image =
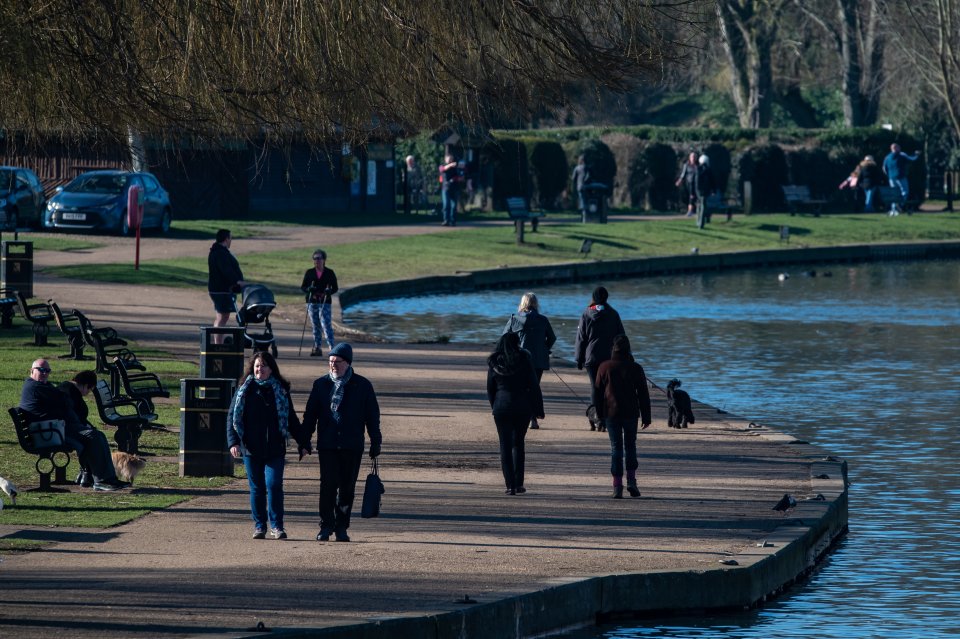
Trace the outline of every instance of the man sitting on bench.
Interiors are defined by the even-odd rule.
[[[31,421],[59,419],[65,421],[65,434],[68,443],[76,449],[80,461],[81,469],[88,469],[92,477],[94,491],[113,491],[128,487],[131,484],[119,480],[116,475],[108,442],[103,433],[81,419],[74,410],[71,399],[47,380],[51,371],[48,361],[41,358],[33,362],[29,378],[25,380],[20,401],[20,408],[27,412]]]

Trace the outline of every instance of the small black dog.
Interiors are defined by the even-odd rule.
[[[691,401],[688,393],[680,389],[682,382],[678,379],[673,379],[667,385],[668,411],[668,426],[674,428],[687,428],[688,424],[695,424],[695,418],[692,410]]]
[[[596,406],[591,403],[586,410],[586,415],[590,424],[590,430],[593,431],[604,432],[607,430],[603,420],[598,417]]]

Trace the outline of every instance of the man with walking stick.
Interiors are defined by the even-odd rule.
[[[332,323],[332,295],[338,291],[337,279],[334,271],[325,265],[327,253],[320,248],[313,252],[313,267],[305,272],[301,286],[301,290],[306,294],[306,305],[307,315],[311,322],[314,345],[310,356],[322,356],[322,343],[325,337],[328,348],[332,349],[335,345]],[[304,320],[304,334],[307,319]],[[303,335],[300,342],[302,347]]]

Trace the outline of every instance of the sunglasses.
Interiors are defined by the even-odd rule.
[[[42,373],[50,373],[52,369],[43,367],[34,367],[34,370],[36,370]]]

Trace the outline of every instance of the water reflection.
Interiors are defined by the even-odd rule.
[[[924,262],[834,266],[812,278],[798,271],[781,283],[773,269],[608,282],[611,303],[620,311],[639,357],[651,378],[660,383],[677,376],[695,398],[775,426],[847,458],[851,464],[850,535],[809,583],[761,610],[735,615],[631,622],[569,635],[578,639],[602,637],[714,638],[787,637],[956,637],[960,594],[954,585],[960,573],[960,475],[957,430],[960,425],[960,262]],[[493,344],[523,291],[518,289],[367,303],[348,309],[346,318],[365,329],[401,340],[429,340],[448,335],[453,341]],[[553,354],[570,359],[576,323],[595,283],[537,288],[536,292],[559,337]]]

